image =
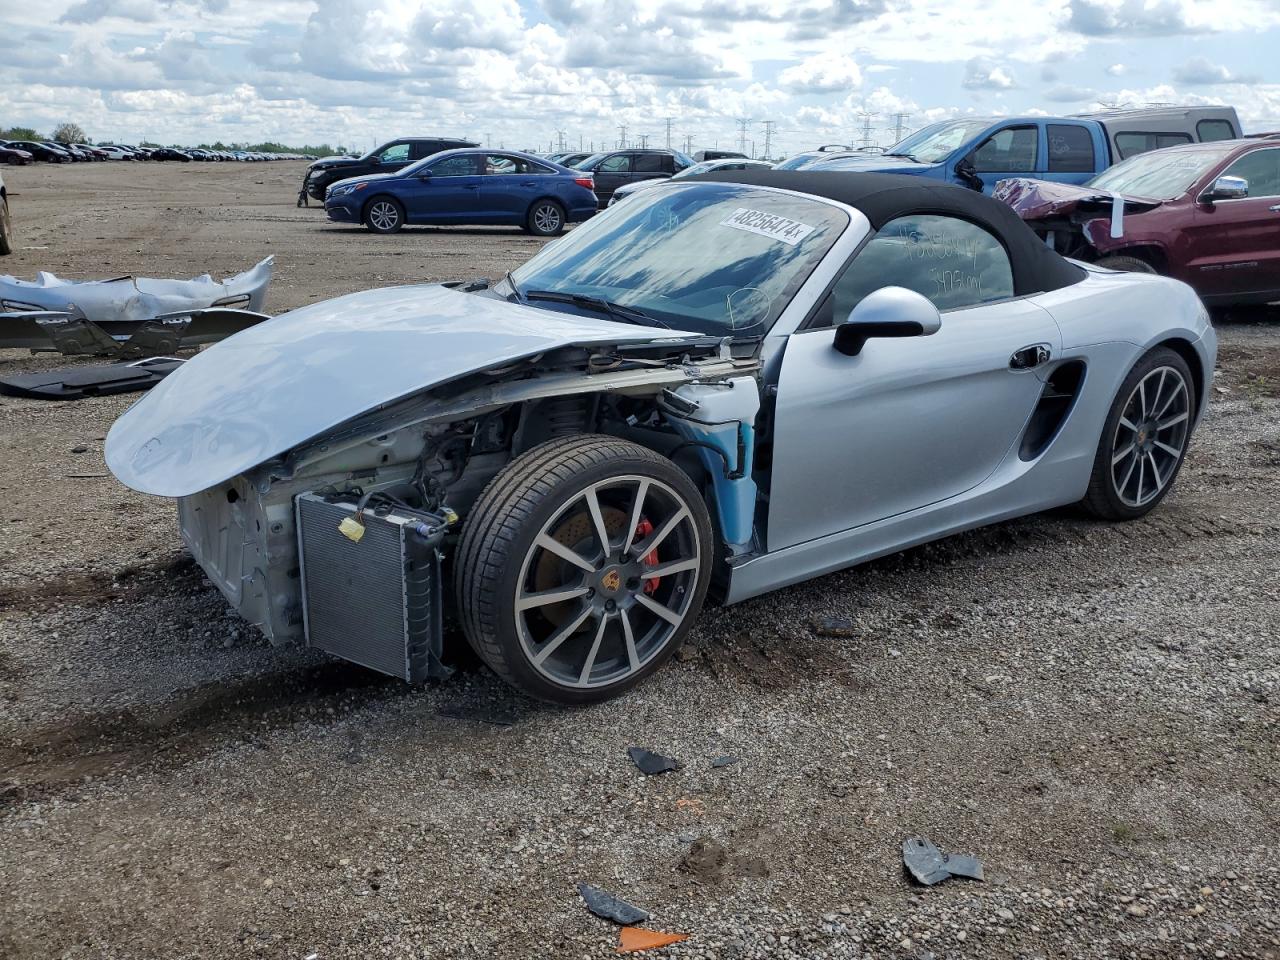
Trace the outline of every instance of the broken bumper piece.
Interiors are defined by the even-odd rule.
[[[32,352],[53,351],[68,355],[111,355],[123,358],[148,357],[178,352],[221,340],[270,318],[266,315],[247,310],[219,307],[166,314],[142,321],[123,320],[95,322],[68,312],[52,311],[29,311],[0,313],[0,348],[29,348]]]
[[[47,400],[75,400],[90,396],[100,396],[148,390],[186,361],[170,357],[153,357],[137,361],[83,366],[0,378],[0,394]]]
[[[42,271],[33,282],[0,275],[0,348],[28,348],[34,351],[56,351],[71,355],[89,354],[140,357],[173,352],[213,342],[267,319],[262,310],[272,276],[274,257],[268,257],[250,270],[218,282],[207,274],[187,281],[125,277],[99,281],[67,281]]]

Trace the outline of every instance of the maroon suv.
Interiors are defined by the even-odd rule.
[[[992,195],[1010,204],[1046,242],[1065,255],[1116,269],[1160,273],[1189,283],[1209,306],[1280,301],[1280,134],[1261,137],[1175,146],[1135,156],[1114,166],[1080,186],[1025,179],[1003,180]]]

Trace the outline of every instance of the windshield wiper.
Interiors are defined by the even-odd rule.
[[[597,311],[620,321],[639,325],[671,329],[668,324],[635,308],[622,305],[606,299],[583,294],[544,290],[536,290],[525,293],[523,297],[525,302],[540,300],[544,301],[565,303]]]
[[[883,156],[900,157],[906,158],[918,163],[924,163],[924,162],[910,153],[894,152],[886,152]]]
[[[523,301],[523,297],[518,287],[513,278],[511,271],[509,269],[504,275],[504,279],[512,293],[518,301]]]

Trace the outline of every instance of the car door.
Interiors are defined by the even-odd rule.
[[[1280,291],[1280,146],[1255,149],[1235,159],[1195,188],[1198,194],[1221,176],[1237,177],[1248,182],[1248,196],[1242,199],[1222,200],[1196,205],[1185,243],[1188,254],[1187,278],[1203,297],[1236,298]]]
[[[988,135],[970,154],[973,170],[983,183],[982,191],[989,196],[999,180],[1017,177],[1035,177],[1039,171],[1040,143],[1040,130],[1036,124],[1018,124],[1003,127]],[[967,185],[963,178],[956,177],[956,182]]]
[[[467,153],[448,155],[428,164],[423,171],[431,176],[411,176],[398,181],[395,192],[405,205],[408,223],[453,223],[474,222],[482,213],[481,188],[484,178],[481,155]]]
[[[1084,124],[1067,122],[1045,124],[1045,162],[1036,166],[1045,168],[1043,174],[1036,173],[1045,179],[1070,184],[1083,184],[1093,177],[1096,172],[1105,168],[1106,164],[1097,154],[1097,145],[1092,129]]]
[[[596,195],[600,206],[606,206],[614,191],[619,187],[630,181],[632,166],[632,155],[627,153],[620,153],[607,156],[596,165],[593,174]]]
[[[392,142],[378,154],[376,167],[374,173],[385,173],[394,172],[406,166],[411,162],[412,144],[408,142]]]
[[[668,154],[654,153],[640,153],[633,156],[632,174],[631,181],[636,182],[650,180],[670,178],[675,172],[674,157]]]
[[[790,336],[783,355],[777,391],[767,547],[773,551],[907,513],[961,495],[989,478],[1016,446],[1041,393],[1042,358],[1060,353],[1061,335],[1051,316],[1030,299],[1014,297],[1010,262],[1000,241],[983,229],[957,218],[920,214],[889,222],[855,256],[807,329]],[[834,328],[868,292],[893,284],[927,295],[942,312],[942,328],[932,336],[869,340],[857,357],[834,350]],[[1015,356],[1033,358],[1030,368],[1016,368]]]
[[[533,200],[546,194],[552,187],[550,179],[554,173],[552,169],[516,156],[497,154],[486,155],[486,176],[482,186],[482,200],[490,218],[495,222],[523,225]]]

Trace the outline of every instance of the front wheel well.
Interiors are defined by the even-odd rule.
[[[1186,363],[1191,373],[1198,406],[1203,402],[1208,378],[1202,364],[1201,358],[1190,341],[1179,337],[1175,337],[1162,341],[1151,348],[1166,347],[1177,353]]]
[[[1168,257],[1163,249],[1155,245],[1138,245],[1107,250],[1107,252],[1096,257],[1097,260],[1115,256],[1132,257],[1150,265],[1159,274],[1168,276]]]

